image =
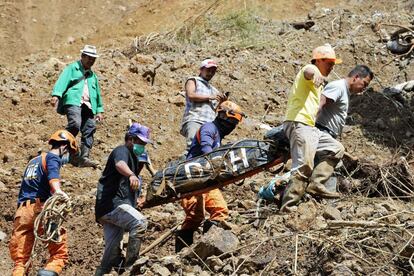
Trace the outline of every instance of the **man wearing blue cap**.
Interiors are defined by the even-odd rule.
[[[104,170],[98,184],[95,211],[96,220],[103,225],[104,230],[105,248],[100,266],[97,269],[95,275],[103,275],[109,273],[115,267],[122,269],[129,269],[139,256],[139,252],[142,239],[147,227],[147,219],[135,208],[142,184],[141,180],[138,176],[142,168],[139,164],[139,158],[145,151],[145,144],[152,143],[149,138],[150,134],[149,128],[134,122],[125,135],[125,144],[117,147],[111,152]],[[121,256],[121,251],[120,247],[124,231],[129,231],[129,239],[125,258]]]

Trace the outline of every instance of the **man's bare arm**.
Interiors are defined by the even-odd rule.
[[[317,118],[321,112],[323,108],[330,104],[334,103],[335,102],[331,99],[323,95],[321,95],[319,107],[317,115]]]

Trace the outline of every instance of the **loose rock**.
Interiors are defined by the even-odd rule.
[[[15,154],[14,154],[10,152],[6,152],[5,154],[4,152],[3,159],[3,163],[9,163],[14,161],[15,159]]]
[[[4,241],[6,239],[7,235],[5,232],[1,231],[0,232],[0,241]]]
[[[19,104],[21,100],[19,96],[15,95],[16,96],[13,96],[11,100],[13,105],[18,105]]]
[[[329,220],[342,220],[341,214],[339,210],[334,207],[330,206],[327,206],[325,209],[324,214],[323,212],[323,217]]]
[[[194,246],[194,250],[202,259],[206,259],[208,257],[214,255],[219,255],[225,252],[230,251],[236,249],[239,244],[239,240],[231,231],[223,229],[219,227],[213,226],[207,233],[203,235],[200,241]]]
[[[157,275],[163,276],[167,276],[171,275],[171,273],[167,268],[162,266],[159,264],[154,264],[151,268],[152,271]]]
[[[1,181],[0,182],[0,192],[4,192],[8,191],[8,189],[5,184]]]

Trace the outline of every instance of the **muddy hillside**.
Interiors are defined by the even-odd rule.
[[[350,154],[358,158],[358,162],[346,162],[338,172],[342,198],[334,200],[321,200],[306,196],[293,214],[280,215],[276,204],[263,204],[257,209],[257,191],[275,176],[275,171],[263,172],[240,183],[226,186],[223,191],[230,210],[230,222],[236,226],[232,231],[214,227],[204,236],[199,232],[192,247],[175,254],[173,237],[166,239],[140,258],[129,275],[412,275],[414,268],[414,155],[414,3],[409,0],[389,1],[329,0],[301,2],[280,0],[140,1],[12,1],[0,3],[0,103],[0,275],[10,275],[13,267],[8,248],[21,178],[27,162],[41,151],[47,150],[47,141],[51,133],[66,126],[66,118],[57,114],[50,106],[51,91],[60,73],[67,64],[79,58],[79,50],[86,44],[97,45],[100,56],[93,68],[99,78],[105,108],[104,121],[98,124],[91,156],[101,164],[97,169],[66,166],[62,169],[63,187],[71,198],[73,207],[65,224],[69,238],[69,262],[61,275],[92,275],[102,256],[104,244],[102,227],[95,222],[94,213],[96,186],[108,156],[112,149],[123,142],[124,133],[130,119],[149,126],[154,144],[147,147],[155,168],[160,170],[170,161],[177,159],[184,149],[184,138],[178,133],[185,103],[183,83],[187,77],[197,74],[200,61],[208,57],[218,60],[219,68],[212,82],[219,90],[230,93],[230,99],[241,106],[247,117],[224,142],[230,142],[246,138],[262,139],[265,131],[260,125],[278,126],[283,122],[289,90],[296,74],[310,59],[312,48],[329,42],[344,62],[335,67],[329,78],[335,80],[343,77],[357,64],[366,64],[373,70],[375,77],[363,95],[351,97],[347,124],[339,140]],[[185,214],[178,202],[142,210],[149,222],[143,248],[148,246],[163,234],[182,222]],[[39,244],[33,267],[38,270],[46,261],[47,254]],[[389,45],[396,41],[405,45],[403,50],[397,51]],[[142,175],[146,184],[152,180],[146,170]]]

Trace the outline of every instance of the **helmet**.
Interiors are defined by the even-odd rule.
[[[342,60],[337,58],[334,50],[330,44],[324,44],[324,45],[317,47],[313,50],[312,55],[312,60],[321,59],[329,59],[334,61],[336,65],[337,64],[341,64],[342,62]]]
[[[70,150],[69,151],[74,154],[77,153],[78,149],[78,145],[76,140],[74,136],[69,132],[66,130],[59,130],[54,133],[53,133],[48,142],[51,146],[52,145],[56,142],[66,142],[70,148]]]
[[[224,101],[218,106],[217,111],[218,112],[225,112],[227,117],[229,118],[233,118],[237,119],[238,122],[241,122],[243,117],[245,117],[245,115],[242,111],[240,107],[236,104],[230,101]]]

